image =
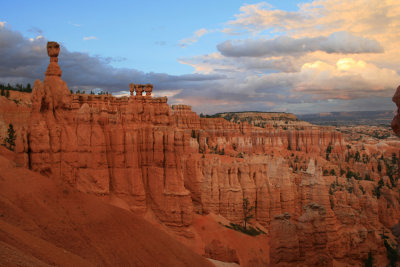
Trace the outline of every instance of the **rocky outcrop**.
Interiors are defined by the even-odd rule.
[[[35,113],[31,120],[29,138],[29,164],[33,170],[67,182],[84,192],[99,194],[116,194],[126,201],[132,210],[143,212],[150,207],[162,221],[168,224],[188,225],[191,221],[191,201],[189,191],[185,189],[182,172],[180,155],[189,154],[194,151],[185,132],[178,129],[171,129],[167,127],[169,123],[169,109],[166,103],[166,99],[123,99],[118,101],[114,98],[105,96],[99,97],[78,96],[74,95],[69,97],[66,108],[40,111]],[[41,83],[37,82],[34,88],[34,92],[46,86],[46,80],[43,87],[35,87]]]
[[[222,118],[201,118],[186,105],[167,106],[167,98],[156,98],[151,96],[152,85],[131,84],[131,96],[119,98],[108,95],[71,94],[66,84],[61,79],[54,56],[58,48],[50,46],[49,53],[52,59],[44,81],[36,81],[33,89],[31,116],[26,126],[26,131],[17,149],[32,170],[53,178],[68,183],[80,191],[111,199],[120,206],[139,214],[153,214],[159,222],[175,228],[191,226],[194,211],[199,214],[216,213],[235,223],[243,223],[243,200],[248,198],[250,206],[254,206],[254,218],[250,223],[262,225],[270,236],[271,244],[270,258],[273,265],[292,265],[327,266],[344,263],[357,265],[372,251],[375,257],[385,262],[385,250],[378,233],[382,228],[387,231],[400,220],[400,200],[397,192],[399,188],[394,177],[388,177],[392,167],[383,152],[367,158],[367,153],[373,148],[367,147],[357,155],[355,148],[348,146],[340,132],[331,127],[320,127],[309,125],[289,128],[269,126],[263,128],[254,126],[246,122],[235,123]],[[228,255],[229,260],[234,259],[234,253],[224,245],[212,241],[205,243],[207,255],[221,259]],[[384,150],[376,147],[375,151]],[[352,176],[352,171],[359,173]]]
[[[71,94],[61,76],[57,62],[58,48],[53,43],[48,49],[51,60],[44,82],[36,80],[32,95],[32,112],[25,150],[28,155],[28,164],[33,170],[69,183],[81,191],[101,195],[113,195],[124,201],[131,210],[143,213],[151,209],[164,224],[180,226],[191,224],[193,204],[199,212],[214,212],[219,213],[236,222],[241,220],[240,210],[243,198],[247,196],[254,201],[259,198],[258,219],[267,225],[271,216],[265,213],[273,213],[279,208],[265,201],[270,194],[281,194],[279,190],[272,191],[264,186],[266,173],[272,165],[261,158],[245,160],[241,163],[230,162],[238,156],[260,154],[264,154],[273,150],[295,150],[320,153],[320,146],[331,144],[341,150],[341,135],[331,130],[311,129],[304,131],[265,130],[245,123],[239,124],[229,122],[223,119],[202,119],[187,106],[183,105],[167,106],[167,98],[153,98],[151,94],[141,95],[143,85],[134,85],[131,97],[117,98],[107,95],[99,95]],[[218,157],[202,158],[199,152],[206,153],[227,154],[232,156],[226,164]],[[283,178],[290,185],[289,174]],[[277,165],[286,170],[285,165]],[[279,173],[275,168],[272,173]]]
[[[66,85],[58,75],[54,75],[48,70],[44,82],[35,81],[32,97],[32,113],[28,138],[29,142],[27,150],[29,157],[29,165],[33,170],[69,183],[81,191],[101,195],[116,195],[126,202],[131,210],[143,213],[148,209],[152,210],[160,220],[169,225],[187,225],[191,223],[192,207],[189,190],[185,189],[181,166],[182,162],[181,155],[187,155],[195,151],[191,146],[190,139],[184,131],[169,127],[171,120],[170,112],[165,98],[152,98],[150,94],[146,96],[139,95],[119,99],[106,95],[99,96],[79,95],[71,95]],[[54,60],[49,64],[49,69],[57,69]]]

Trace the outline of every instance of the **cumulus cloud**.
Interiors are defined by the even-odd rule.
[[[291,29],[293,24],[302,24],[309,19],[310,19],[310,15],[305,12],[296,12],[280,10],[272,10],[272,5],[263,2],[256,4],[247,4],[243,5],[240,9],[240,14],[235,15],[236,19],[228,22],[228,26],[229,25],[233,27],[224,29],[224,31],[229,33],[242,32],[243,30],[250,31],[261,31],[267,29],[283,30],[287,30]]]
[[[6,22],[4,21],[0,21],[0,27],[3,28],[5,27]]]
[[[398,29],[400,25],[400,1],[362,0],[348,1],[318,0],[299,5],[298,10],[290,11],[275,9],[270,4],[262,3],[242,6],[233,20],[229,21],[221,32],[230,35],[236,35],[235,40],[228,40],[217,45],[218,52],[181,59],[181,63],[191,65],[197,72],[208,73],[223,73],[228,76],[231,91],[239,94],[242,101],[234,107],[242,108],[249,107],[253,109],[258,107],[262,110],[278,110],[284,106],[288,111],[308,113],[318,110],[335,110],[339,107],[343,110],[352,110],[356,108],[381,109],[384,102],[387,109],[394,107],[390,99],[400,81],[400,50],[398,46],[400,35]],[[379,99],[375,105],[373,99]]]
[[[235,15],[235,19],[228,22],[228,31],[240,30],[244,29],[251,32],[259,32],[265,30],[270,30],[274,32],[286,32],[291,34],[300,35],[317,36],[322,34],[330,34],[337,31],[344,31],[353,32],[361,34],[383,34],[396,28],[399,24],[399,20],[398,16],[400,9],[400,3],[396,1],[366,0],[343,1],[331,0],[315,0],[307,3],[299,4],[298,10],[294,11],[289,11],[274,9],[271,5],[264,3],[253,4],[249,5],[245,4],[240,9],[240,13]]]
[[[85,36],[87,37],[83,37],[84,42],[85,41],[92,40],[97,40],[98,38],[94,36]]]
[[[198,39],[205,34],[209,32],[207,29],[203,28],[194,32],[193,36],[192,36],[188,38],[183,39],[179,41],[179,45],[182,47],[186,47],[195,43],[198,42]]]
[[[383,52],[382,46],[375,40],[352,35],[346,32],[337,32],[326,37],[304,38],[294,38],[286,36],[281,36],[274,39],[260,39],[254,40],[250,39],[233,42],[229,40],[222,43],[217,46],[218,50],[225,56],[234,57],[258,57],[302,54],[317,51],[323,51],[327,53],[340,53],[344,54],[355,53],[379,53]]]
[[[390,97],[393,91],[393,85],[397,84],[400,80],[400,76],[393,70],[383,68],[379,68],[373,64],[369,64],[361,60],[356,61],[352,58],[342,58],[337,61],[336,65],[332,65],[322,62],[305,63],[298,75],[300,76],[299,82],[293,85],[293,95],[306,94],[312,95],[313,99],[354,99],[374,97]]]

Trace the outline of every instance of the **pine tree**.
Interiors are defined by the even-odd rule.
[[[16,134],[15,130],[14,129],[12,124],[10,122],[8,130],[8,135],[5,139],[4,141],[4,145],[10,150],[14,151],[15,146]]]
[[[244,228],[247,229],[247,222],[255,216],[251,213],[254,208],[254,206],[249,207],[249,200],[250,199],[246,198],[244,199],[243,200],[243,211],[244,219],[243,217],[244,223]]]
[[[8,88],[5,93],[5,95],[8,99],[10,97],[10,93]]]

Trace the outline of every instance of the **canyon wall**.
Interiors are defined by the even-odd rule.
[[[20,164],[54,179],[63,181],[83,192],[97,195],[119,206],[140,214],[154,214],[156,219],[163,224],[181,229],[192,224],[193,214],[219,214],[234,223],[241,223],[243,219],[243,200],[247,198],[254,209],[254,218],[251,223],[265,228],[270,239],[270,264],[276,266],[300,265],[331,266],[338,264],[360,264],[370,251],[381,262],[387,262],[384,245],[380,235],[382,231],[387,233],[400,220],[400,206],[398,176],[388,177],[390,164],[378,171],[378,165],[386,161],[376,148],[376,155],[363,162],[356,155],[355,147],[350,148],[339,131],[332,127],[319,127],[305,124],[291,127],[268,125],[264,127],[256,127],[245,122],[236,123],[220,118],[201,118],[186,105],[167,105],[167,98],[152,98],[150,87],[145,87],[146,95],[142,95],[143,87],[136,85],[131,85],[131,96],[119,98],[108,95],[71,94],[56,65],[57,61],[52,59],[43,82],[37,80],[34,85],[29,119],[22,120],[16,150]],[[366,146],[360,155],[366,155],[373,149]],[[359,175],[344,177],[350,170],[354,170]],[[394,236],[390,234],[390,240],[395,243]]]

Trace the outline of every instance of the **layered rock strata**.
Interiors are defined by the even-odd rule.
[[[258,223],[266,228],[271,239],[271,264],[284,266],[304,264],[328,266],[337,263],[359,264],[371,250],[380,260],[385,261],[383,244],[380,239],[378,230],[383,229],[387,231],[400,220],[400,211],[398,187],[387,178],[383,179],[383,185],[377,185],[378,180],[388,172],[389,166],[378,172],[378,158],[372,163],[357,162],[350,150],[339,131],[329,127],[306,126],[287,130],[270,126],[264,128],[251,125],[246,122],[238,123],[230,122],[222,118],[201,118],[186,105],[167,106],[167,98],[152,98],[150,89],[146,89],[149,94],[143,95],[143,85],[131,85],[131,96],[119,98],[108,95],[71,94],[66,84],[55,71],[48,71],[43,82],[36,80],[32,95],[32,109],[26,132],[19,136],[18,151],[31,169],[53,178],[67,182],[80,191],[112,198],[121,206],[137,213],[153,212],[159,221],[170,226],[189,226],[192,222],[193,211],[199,214],[215,213],[223,216],[232,222],[241,223],[243,219],[243,199],[247,198],[255,209],[253,223]],[[341,168],[349,168],[353,163],[363,175],[371,173],[372,180],[361,180],[351,176],[345,178]],[[221,250],[221,244],[207,246],[207,255],[218,255],[213,250]],[[50,69],[56,70],[57,60],[52,60]]]

